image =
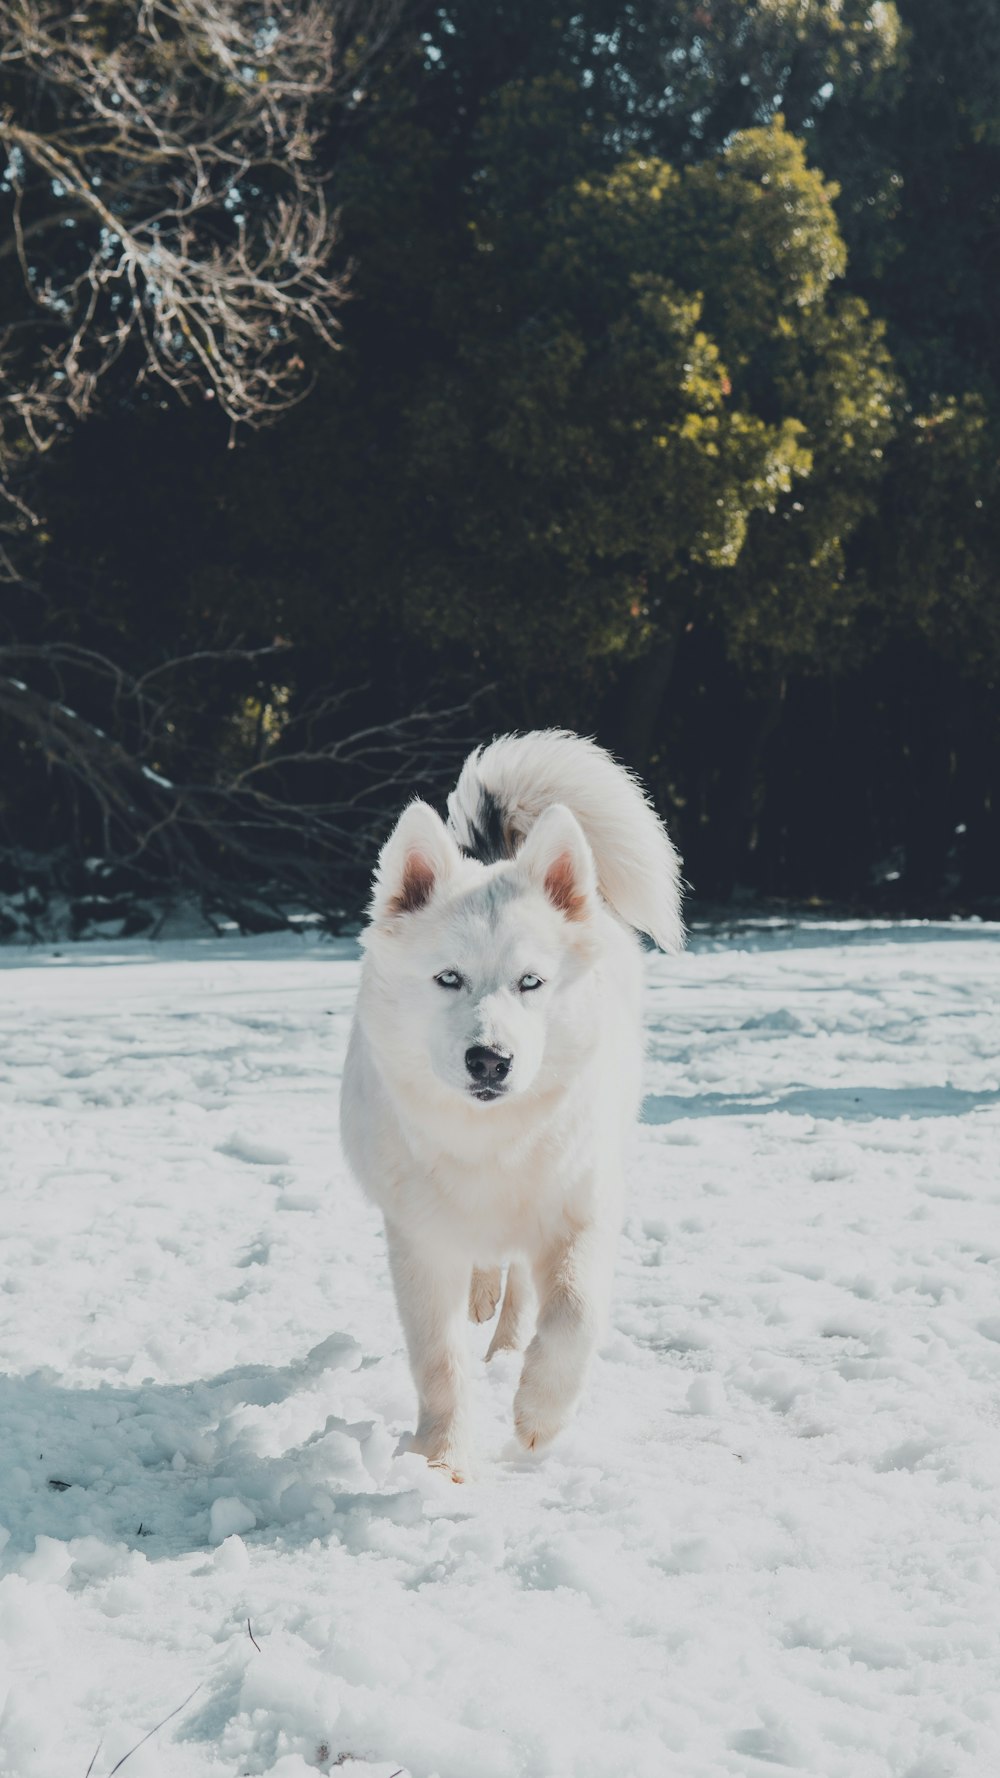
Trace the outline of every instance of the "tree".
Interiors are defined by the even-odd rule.
[[[869,106],[893,76],[902,44],[899,13],[893,0],[628,0],[588,0],[564,9],[541,8],[528,0],[446,0],[426,23],[430,64],[419,84],[423,110],[433,106],[438,127],[467,142],[483,105],[510,84],[561,78],[573,92],[580,120],[592,131],[592,162],[602,153],[608,165],[629,150],[685,163],[717,153],[735,133],[765,125],[781,112],[794,133],[810,132],[834,95],[858,109]]]
[[[0,186],[0,283],[5,321],[0,337],[0,466],[13,474],[93,409],[103,386],[117,372],[123,386],[214,398],[233,424],[262,424],[299,396],[304,366],[297,343],[304,332],[333,345],[345,280],[334,259],[335,232],[314,150],[332,104],[357,95],[367,61],[378,53],[399,12],[395,1],[245,0],[145,0],[137,7],[115,0],[84,13],[64,0],[12,0],[0,16],[0,140],[8,157]]]
[[[880,332],[860,302],[833,293],[844,255],[829,191],[781,123],[737,137],[720,157],[681,171],[650,157],[626,156],[608,173],[563,175],[586,164],[587,138],[571,135],[564,84],[508,87],[483,121],[478,173],[469,201],[467,258],[438,289],[438,334],[451,343],[407,395],[401,446],[390,459],[401,509],[418,515],[398,569],[410,591],[410,623],[510,660],[521,682],[570,683],[597,661],[651,654],[705,615],[723,626],[733,647],[807,656],[821,627],[835,628],[847,601],[844,551],[879,476],[896,384]],[[756,569],[740,573],[748,538],[752,538]]]
[[[51,592],[49,535],[40,521],[39,468],[52,447],[105,407],[147,419],[174,401],[210,401],[232,428],[262,428],[300,399],[309,384],[308,357],[335,346],[346,275],[317,146],[338,112],[362,110],[369,77],[384,61],[403,12],[402,0],[114,0],[84,11],[64,0],[13,0],[0,17],[0,137],[7,159],[0,181],[0,477],[7,500],[4,609],[0,613],[0,708],[13,780],[22,792],[54,771],[60,788],[42,801],[83,846],[156,868],[173,882],[219,881],[234,860],[262,867],[269,831],[275,871],[286,887],[296,874],[281,848],[297,837],[306,879],[334,845],[344,860],[343,811],[353,820],[388,756],[411,745],[407,726],[383,725],[355,742],[332,720],[344,697],[320,693],[288,714],[277,691],[270,729],[254,728],[250,713],[273,635],[247,615],[225,635],[182,641],[166,609],[158,626],[133,622],[103,594],[91,610]],[[303,779],[309,782],[292,815],[269,786]],[[136,585],[139,611],[150,594],[144,573]],[[211,716],[197,708],[209,679]],[[270,755],[283,742],[281,769]]]
[[[1000,89],[997,78],[1000,18],[991,0],[959,0],[944,9],[925,0],[899,0],[904,42],[892,77],[860,105],[836,94],[817,121],[814,150],[843,186],[840,212],[849,248],[848,284],[885,315],[887,337],[907,387],[873,522],[863,538],[880,650],[874,671],[888,712],[882,771],[893,786],[884,806],[903,891],[923,900],[960,878],[981,893],[995,883],[1000,752],[995,695],[1000,671],[1000,587],[995,519],[1000,448],[1000,349],[995,294],[1000,271]]]

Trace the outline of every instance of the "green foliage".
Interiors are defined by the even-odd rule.
[[[995,675],[1000,666],[997,507],[1000,452],[1000,333],[995,296],[1000,280],[1000,111],[997,81],[1000,17],[992,0],[958,0],[944,8],[928,0],[899,0],[904,37],[895,75],[863,108],[836,99],[816,129],[816,149],[844,186],[841,208],[850,248],[848,281],[885,314],[887,338],[905,382],[907,402],[898,401],[898,438],[887,458],[877,521],[867,537],[867,570],[883,639],[916,637],[966,675]]]
[[[979,394],[935,402],[928,412],[913,417],[894,456],[884,493],[885,534],[888,551],[883,573],[893,596],[892,615],[896,623],[916,627],[933,648],[970,675],[994,681],[1000,670],[1000,425]]]
[[[811,451],[811,474],[753,525],[734,574],[712,587],[712,597],[725,614],[727,650],[737,659],[766,670],[835,668],[859,660],[869,630],[857,625],[872,600],[871,578],[852,543],[860,527],[876,511],[886,449],[895,431],[901,389],[885,344],[883,329],[858,298],[838,296],[823,307],[809,310],[798,330],[785,326],[775,340],[770,369],[779,398],[798,416]]]
[[[816,125],[815,151],[845,189],[841,207],[850,253],[850,281],[887,316],[891,344],[916,404],[981,389],[993,403],[1000,388],[1000,332],[996,324],[996,294],[1000,269],[1000,14],[993,0],[899,0],[904,36],[895,74],[861,107],[838,95]]]
[[[731,629],[731,645],[804,656],[843,605],[845,543],[865,512],[889,427],[894,382],[880,331],[860,304],[832,293],[845,261],[829,188],[780,121],[738,137],[714,160],[680,171],[651,156],[624,155],[609,171],[585,170],[591,129],[575,115],[572,92],[563,78],[506,87],[482,118],[465,218],[466,255],[453,255],[437,288],[432,318],[442,351],[405,392],[401,446],[388,457],[402,484],[402,511],[421,514],[402,576],[405,622],[426,637],[502,655],[524,685],[555,658],[569,677],[598,660],[636,652],[701,612]],[[749,533],[755,537],[756,574],[737,573]]]
[[[437,88],[470,118],[488,95],[518,82],[562,76],[575,96],[576,111],[590,123],[595,152],[601,147],[612,160],[632,150],[684,161],[716,152],[738,131],[752,129],[783,111],[795,133],[809,128],[835,90],[856,105],[868,105],[892,80],[900,53],[900,15],[891,0],[629,0],[587,0],[558,14],[525,0],[451,0],[436,11],[427,33]]]

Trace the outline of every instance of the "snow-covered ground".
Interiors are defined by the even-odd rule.
[[[378,1218],[348,1180],[336,1143],[336,1093],[357,969],[352,946],[288,939],[0,952],[3,1238],[0,1253],[0,1771],[8,1778],[85,1778],[105,1778],[143,1734],[177,1711],[128,1761],[125,1778],[308,1778],[318,1770],[431,1778],[718,1778],[732,1774],[842,1778],[987,1778],[1000,1768],[1000,930],[983,926],[813,926],[703,933],[681,962],[651,961],[647,1116],[636,1142],[614,1317],[576,1425],[543,1460],[528,1461],[509,1442],[515,1363],[506,1355],[476,1377],[482,1474],[460,1489],[396,1450],[413,1410]]]

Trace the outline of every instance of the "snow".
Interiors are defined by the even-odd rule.
[[[236,1496],[221,1496],[213,1501],[209,1516],[209,1540],[215,1544],[235,1544],[241,1542],[237,1534],[254,1529],[257,1522],[255,1512]],[[243,1567],[238,1552],[230,1550],[226,1566]],[[186,1468],[186,1459],[182,1466]]]
[[[0,1077],[6,1214],[0,1289],[0,1771],[7,1778],[83,1777],[104,1778],[132,1747],[126,1778],[305,1778],[318,1772],[450,1778],[983,1778],[1000,1770],[1000,927],[804,923],[705,929],[683,960],[650,960],[648,1101],[634,1151],[614,1315],[577,1422],[547,1456],[528,1460],[509,1437],[516,1362],[506,1354],[475,1376],[481,1459],[477,1480],[456,1488],[399,1447],[414,1405],[391,1296],[379,1219],[348,1180],[336,1143],[336,1095],[358,965],[353,944],[300,937],[0,950]],[[491,1329],[469,1328],[480,1354]]]

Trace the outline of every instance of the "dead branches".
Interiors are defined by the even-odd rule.
[[[276,914],[294,904],[336,920],[359,908],[375,848],[395,810],[416,790],[441,795],[472,739],[470,704],[420,709],[400,718],[366,724],[356,719],[364,692],[314,692],[295,707],[280,695],[295,651],[279,648],[200,651],[134,676],[96,651],[59,644],[0,647],[0,719],[20,732],[60,779],[64,830],[74,832],[77,855],[94,855],[166,899],[189,894],[242,920],[248,909],[266,907]],[[206,734],[200,721],[204,675],[255,677],[259,695],[230,698],[230,716],[220,715]],[[268,693],[281,719],[255,720]]]
[[[32,500],[32,476],[42,455],[104,398],[127,403],[210,398],[234,426],[264,426],[306,391],[310,340],[334,346],[346,275],[326,194],[321,140],[334,121],[363,107],[371,75],[384,64],[408,0],[120,0],[95,8],[70,0],[8,0],[0,13],[0,463],[13,548],[0,551],[0,578],[10,589],[0,654],[0,716],[19,776],[43,793],[48,827],[39,849],[70,839],[75,858],[96,857],[167,890],[232,901],[242,895],[296,896],[321,909],[353,896],[367,866],[373,825],[418,782],[434,781],[456,712],[351,728],[345,696],[293,695],[267,650],[210,649],[143,670],[52,635],[55,625],[25,573],[28,532],[41,539]],[[128,660],[149,660],[138,638],[131,639]],[[15,808],[24,829],[24,787]]]
[[[299,397],[305,382],[299,343],[306,334],[332,345],[346,285],[315,150],[333,107],[361,103],[367,74],[384,51],[402,8],[397,0],[158,0],[90,9],[66,0],[10,0],[0,11],[0,140],[7,162],[0,174],[0,283],[5,321],[0,331],[0,445],[8,470],[19,454],[43,452],[68,425],[92,411],[99,389],[120,364],[132,385],[159,382],[179,395],[212,397],[234,424],[260,425]]]

